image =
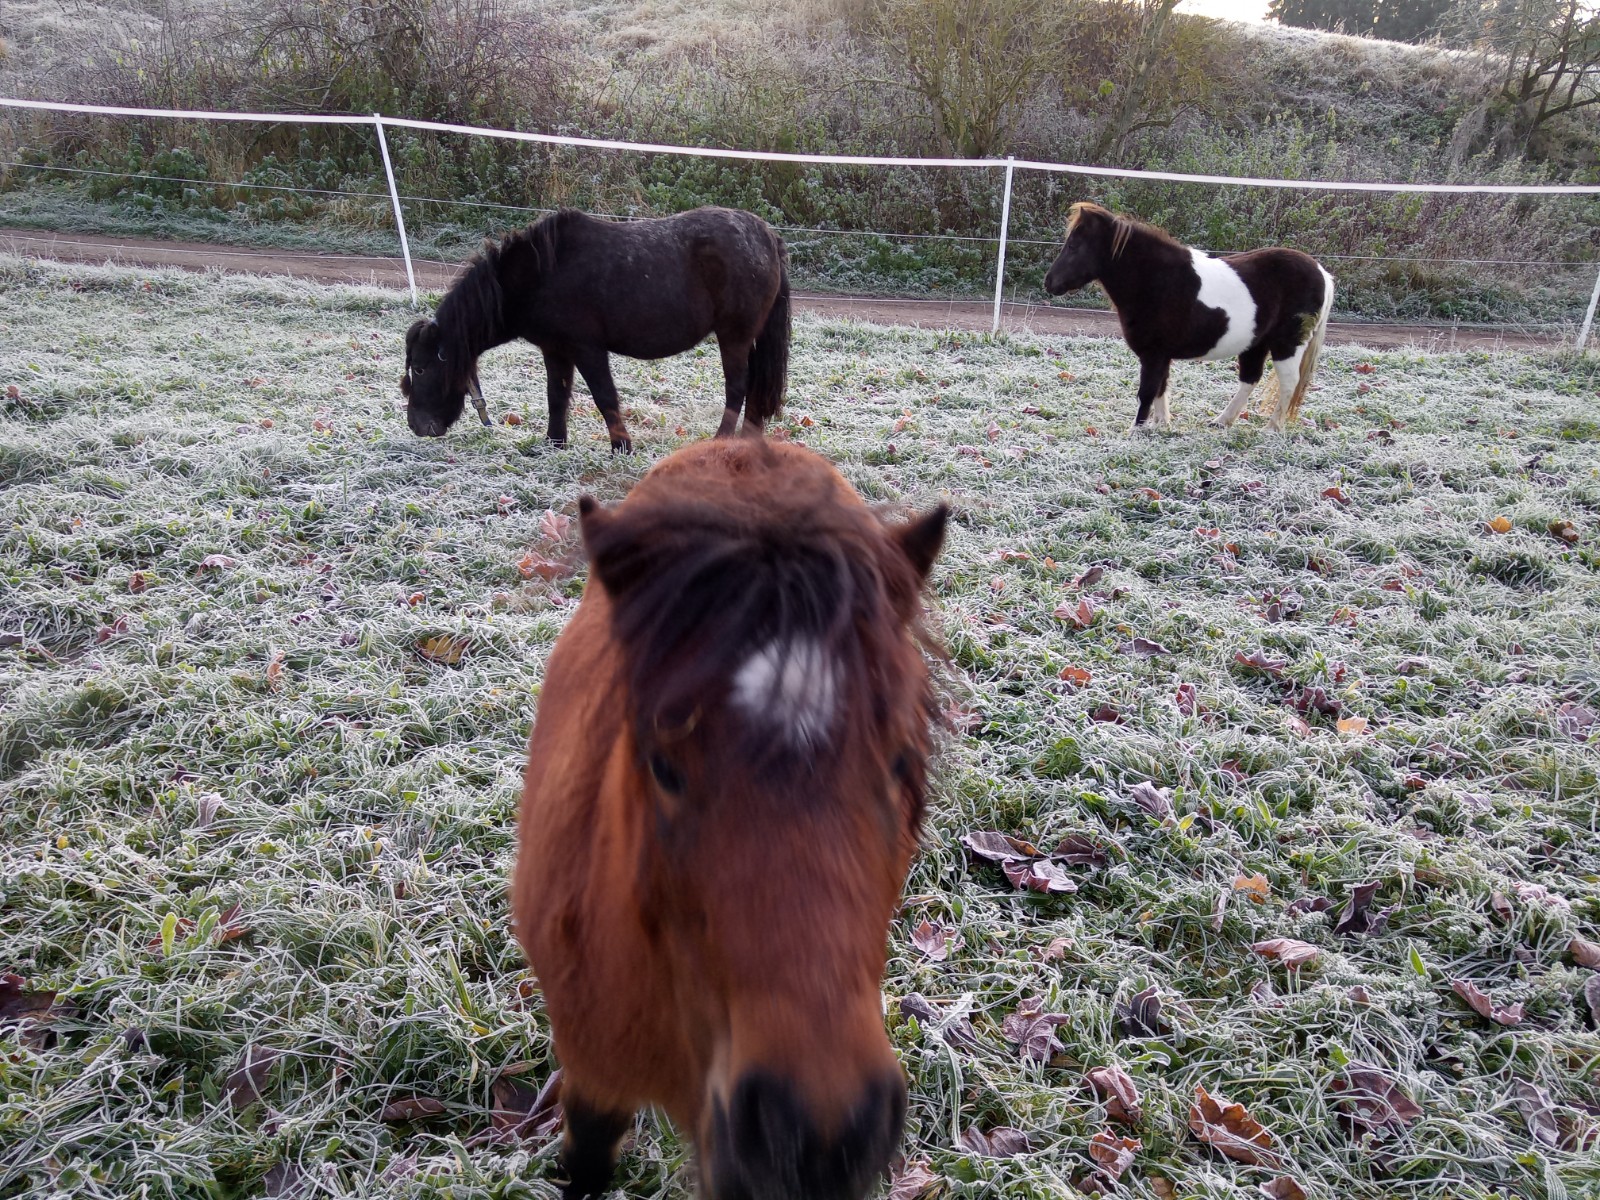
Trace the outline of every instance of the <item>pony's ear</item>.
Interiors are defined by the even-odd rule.
[[[890,531],[891,536],[912,567],[919,590],[924,585],[944,542],[950,510],[948,505],[941,503],[929,512],[903,525],[893,527]]]
[[[405,348],[408,361],[412,356],[415,347],[426,328],[436,325],[432,318],[418,318],[408,329],[405,336]]]
[[[625,520],[616,512],[603,507],[591,496],[585,494],[579,497],[579,519],[582,538],[592,570],[613,599],[621,596],[641,576],[643,565],[633,538],[625,527]]]

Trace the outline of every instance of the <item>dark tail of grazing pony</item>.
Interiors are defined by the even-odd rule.
[[[761,426],[777,416],[781,408],[785,394],[791,334],[790,284],[786,264],[781,267],[779,290],[765,323],[755,342],[749,358],[748,379],[744,410],[745,420]]]

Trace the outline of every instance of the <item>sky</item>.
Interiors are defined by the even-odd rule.
[[[1227,18],[1245,21],[1264,21],[1268,0],[1183,0],[1177,11],[1198,15]]]

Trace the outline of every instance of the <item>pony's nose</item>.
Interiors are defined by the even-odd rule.
[[[725,1103],[715,1109],[710,1195],[716,1200],[863,1200],[886,1170],[901,1140],[907,1101],[904,1078],[897,1073],[868,1082],[847,1114],[822,1127],[804,1105],[790,1082],[759,1070],[742,1076]]]

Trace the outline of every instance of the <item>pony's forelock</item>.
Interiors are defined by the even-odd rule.
[[[1111,224],[1112,234],[1110,252],[1113,259],[1120,257],[1135,233],[1175,245],[1180,244],[1163,230],[1122,214],[1116,214],[1091,201],[1080,201],[1070,205],[1064,240],[1068,240],[1087,214],[1104,218]]]

